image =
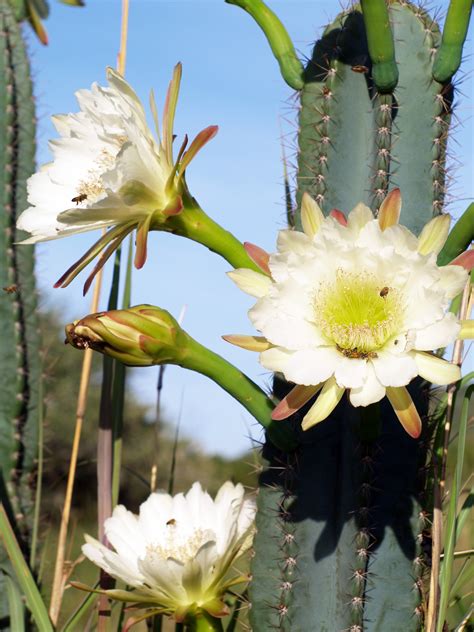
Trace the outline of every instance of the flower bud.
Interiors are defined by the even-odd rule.
[[[149,366],[165,363],[179,363],[190,339],[177,322],[167,311],[151,305],[144,304],[125,310],[113,310],[89,315],[66,326],[66,342],[79,349],[91,348],[131,366]]]

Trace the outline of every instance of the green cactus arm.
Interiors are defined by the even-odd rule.
[[[187,342],[184,352],[176,363],[184,368],[195,371],[208,377],[215,382],[235,399],[240,402],[267,431],[270,439],[278,448],[289,451],[295,447],[295,441],[291,429],[287,423],[271,421],[271,412],[275,406],[263,390],[238,369],[223,358],[202,345],[188,335]]]
[[[387,5],[386,0],[361,0],[361,6],[366,29],[369,52],[373,65],[372,73],[375,84],[377,88],[380,92],[392,92],[398,83],[398,70],[395,58],[395,49],[393,36],[390,25],[390,18]]]
[[[197,204],[194,199],[185,203],[185,210],[181,213],[168,219],[165,225],[160,224],[158,228],[185,237],[202,244],[212,251],[220,255],[235,268],[245,267],[260,272],[260,268],[254,263],[247,253],[242,243],[234,236],[210,218]],[[152,223],[151,230],[154,228]]]
[[[474,203],[471,203],[453,227],[443,248],[439,254],[437,260],[438,265],[443,266],[449,264],[453,259],[466,250],[474,239]]]
[[[461,63],[463,47],[467,34],[472,8],[472,0],[451,0],[449,7],[443,32],[441,45],[436,55],[433,67],[433,76],[435,80],[444,83],[448,82],[458,69]]]
[[[284,26],[279,19],[262,0],[226,0],[227,4],[232,4],[240,7],[252,16],[264,33],[275,57],[278,62],[282,76],[285,81],[288,85],[296,90],[300,90],[304,84],[304,69],[302,64],[296,54],[294,46],[289,35]]]

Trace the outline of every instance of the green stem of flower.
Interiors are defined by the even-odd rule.
[[[244,406],[267,431],[270,439],[277,447],[286,451],[293,449],[296,445],[292,431],[287,422],[272,421],[271,415],[274,405],[263,390],[238,369],[220,356],[200,344],[189,336],[185,350],[177,364],[183,367],[200,373],[210,378]]]
[[[202,616],[195,616],[191,618],[189,622],[188,627],[189,632],[223,632],[223,628],[222,624],[221,619],[215,618],[207,614],[203,614]]]
[[[235,237],[210,218],[195,202],[186,200],[183,212],[168,219],[165,224],[157,224],[156,229],[160,230],[164,229],[175,234],[186,237],[202,244],[212,251],[220,255],[235,268],[248,268],[260,272],[261,271],[248,255],[242,243]]]

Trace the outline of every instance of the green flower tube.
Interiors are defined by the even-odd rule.
[[[278,17],[260,0],[226,0],[226,2],[240,7],[252,16],[264,33],[275,57],[278,62],[282,76],[288,85],[296,90],[301,90],[304,85],[304,68],[295,51],[294,46],[288,33]]]
[[[448,82],[458,69],[461,63],[463,46],[466,38],[469,24],[472,7],[472,0],[451,0],[448,11],[442,37],[442,42],[435,59],[433,67],[433,76],[435,80],[444,83]]]
[[[274,405],[263,390],[234,366],[218,355],[200,344],[185,332],[174,318],[166,311],[150,305],[140,305],[126,310],[113,310],[89,315],[66,326],[66,342],[79,349],[91,348],[116,359],[129,366],[137,367],[164,364],[174,364],[205,375],[214,381],[245,407],[266,430],[270,438],[276,446],[284,450],[289,450],[295,447],[294,439],[290,427],[285,423],[272,421],[271,416]]]
[[[395,50],[393,36],[390,25],[390,19],[387,4],[385,0],[361,0],[361,6],[366,30],[369,52],[373,65],[372,71],[374,82],[378,90],[383,93],[393,91],[398,82],[398,70],[395,58]]]

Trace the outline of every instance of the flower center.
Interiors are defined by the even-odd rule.
[[[128,139],[124,136],[117,137],[117,147],[115,153],[104,147],[93,162],[91,167],[87,173],[87,177],[79,182],[77,188],[77,198],[83,198],[79,201],[86,201],[89,203],[94,203],[100,198],[104,191],[104,186],[102,180],[102,174],[113,168],[118,153],[123,145]]]
[[[156,555],[164,560],[172,558],[184,564],[194,558],[201,547],[207,542],[212,541],[216,542],[216,536],[214,532],[210,530],[196,529],[189,534],[183,534],[181,530],[177,528],[176,521],[168,521],[165,536],[161,541],[147,546],[147,555]]]
[[[367,272],[355,273],[338,270],[334,281],[320,286],[316,293],[314,303],[316,323],[324,335],[347,357],[358,358],[376,357],[376,352],[382,348],[390,338],[400,331],[403,315],[402,303],[400,293],[397,289],[385,285],[372,274]]]

